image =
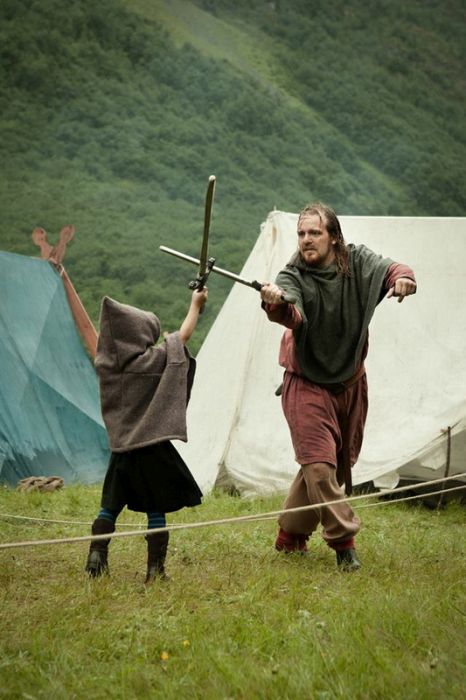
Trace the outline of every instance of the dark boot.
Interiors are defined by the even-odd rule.
[[[355,549],[351,548],[336,551],[337,564],[342,570],[347,571],[354,571],[361,568],[361,563],[357,558]]]
[[[91,542],[87,561],[85,569],[88,573],[90,577],[97,577],[109,573],[108,563],[107,559],[108,553],[108,546],[111,539],[105,539],[101,540],[95,540]],[[114,523],[109,520],[102,518],[97,518],[92,525],[92,535],[100,535],[113,533],[115,529]]]
[[[167,579],[164,567],[169,539],[169,533],[166,531],[162,532],[155,532],[154,534],[146,535],[145,538],[147,542],[148,548],[147,570],[145,584],[152,582],[157,577],[163,579]]]

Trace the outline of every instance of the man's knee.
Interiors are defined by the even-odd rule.
[[[336,475],[336,468],[332,464],[323,462],[319,462],[317,463],[313,463],[302,465],[303,474],[309,478],[316,482],[324,481],[329,479],[333,480]]]

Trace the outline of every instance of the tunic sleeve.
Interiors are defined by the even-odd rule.
[[[290,329],[296,329],[302,324],[302,317],[297,307],[292,304],[269,304],[262,302],[262,307],[265,311],[270,321],[280,324]]]
[[[408,266],[404,264],[395,262],[390,265],[387,271],[384,281],[384,291],[387,292],[390,288],[394,286],[395,282],[400,278],[408,278],[415,282],[415,278],[413,270]]]

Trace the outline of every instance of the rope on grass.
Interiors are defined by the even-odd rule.
[[[9,519],[16,519],[49,524],[82,525],[91,526],[93,522],[89,521],[66,520],[41,518],[7,513],[0,513],[0,518]],[[387,503],[396,503],[405,502],[422,498],[425,498],[466,488],[466,484],[464,485],[455,487],[448,489],[443,488],[439,490],[414,496],[410,496],[402,499],[393,499],[370,504],[363,504],[358,508],[375,507],[384,505]],[[132,527],[145,528],[145,523],[132,523],[116,522],[114,526],[130,528]],[[370,495],[381,497],[385,495],[385,491],[378,491]],[[435,483],[433,482],[424,482],[415,487],[423,486],[427,483]],[[440,480],[444,482],[449,479],[445,478]],[[461,477],[463,475],[455,475],[455,478]]]
[[[186,529],[190,529],[243,522],[266,520],[272,519],[283,513],[301,512],[331,505],[335,505],[345,502],[352,502],[382,495],[388,495],[440,483],[448,480],[466,477],[466,473],[412,485],[386,490],[382,493],[364,494],[331,501],[288,509],[283,509],[266,513],[243,516],[175,525],[170,525],[163,528],[157,528],[157,532],[169,532]],[[139,535],[154,534],[154,528],[137,531],[129,531],[99,535],[90,535],[68,538],[49,539],[4,543],[0,544],[0,550],[13,548],[45,545],[49,545],[111,539]]]
[[[92,522],[71,520],[50,519],[4,513],[0,513],[0,517],[6,519],[10,518],[30,521],[37,522],[59,524],[82,525],[92,525]],[[118,523],[117,521],[116,526],[119,527],[144,527],[146,524],[136,523]]]

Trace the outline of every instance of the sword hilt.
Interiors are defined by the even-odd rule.
[[[285,293],[281,296],[282,301],[286,302],[287,303],[294,304],[296,303],[296,299],[295,297]],[[259,282],[255,280],[251,282],[251,286],[256,290],[260,292],[262,288],[264,285]]]
[[[190,289],[195,290],[201,290],[205,285],[215,263],[215,258],[212,257],[207,261],[206,270],[203,274],[198,276],[195,280],[191,280],[188,285]]]
[[[215,258],[211,257],[207,262],[206,269],[205,273],[198,276],[195,280],[191,280],[187,286],[192,290],[201,290],[205,287],[208,278],[210,274],[215,263]],[[202,314],[204,310],[204,305],[200,310],[200,314]]]

